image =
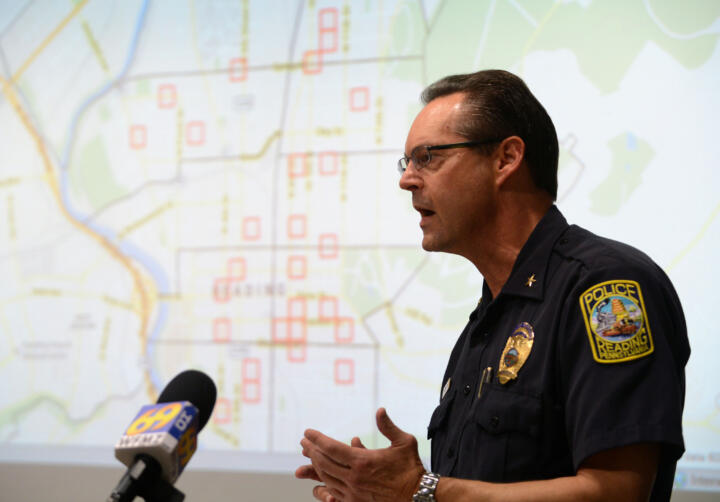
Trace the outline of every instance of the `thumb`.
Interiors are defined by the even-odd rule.
[[[404,437],[406,433],[397,427],[388,416],[385,408],[379,408],[376,414],[376,419],[378,430],[390,441],[392,446],[397,446]]]

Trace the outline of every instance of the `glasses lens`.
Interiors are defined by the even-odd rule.
[[[411,158],[414,163],[418,169],[426,167],[430,163],[431,157],[430,151],[428,150],[427,146],[417,146],[411,153]]]
[[[408,166],[408,160],[407,158],[403,156],[398,161],[397,165],[397,169],[400,174],[404,173]]]

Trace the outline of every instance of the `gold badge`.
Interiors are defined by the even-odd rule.
[[[534,331],[532,326],[526,322],[521,322],[515,329],[507,341],[501,356],[500,361],[498,375],[498,379],[501,384],[505,384],[511,380],[516,379],[519,371],[526,361],[531,351],[534,341]]]
[[[640,286],[637,282],[628,280],[614,280],[598,284],[590,288],[581,295],[579,299],[594,359],[601,363],[614,363],[633,360],[653,353],[654,347]]]

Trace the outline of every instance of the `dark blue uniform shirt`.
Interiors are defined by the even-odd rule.
[[[546,479],[574,474],[586,458],[601,451],[640,442],[661,443],[661,458],[651,500],[669,500],[676,462],[684,450],[681,421],[684,398],[684,368],[690,352],[681,304],[667,276],[648,256],[629,246],[597,236],[579,227],[569,225],[554,205],[534,230],[519,254],[510,276],[496,299],[485,283],[482,298],[453,349],[443,381],[442,398],[428,426],[428,437],[432,439],[432,471],[446,476],[500,482]],[[532,346],[523,364],[517,350],[505,346],[512,336],[532,339]],[[502,363],[517,370],[517,377],[502,384],[497,375]],[[481,386],[483,370],[487,378]]]

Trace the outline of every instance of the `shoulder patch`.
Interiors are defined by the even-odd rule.
[[[629,280],[614,280],[600,283],[591,287],[582,294],[579,299],[594,359],[600,363],[617,363],[637,359],[651,354],[655,350],[639,283]]]

